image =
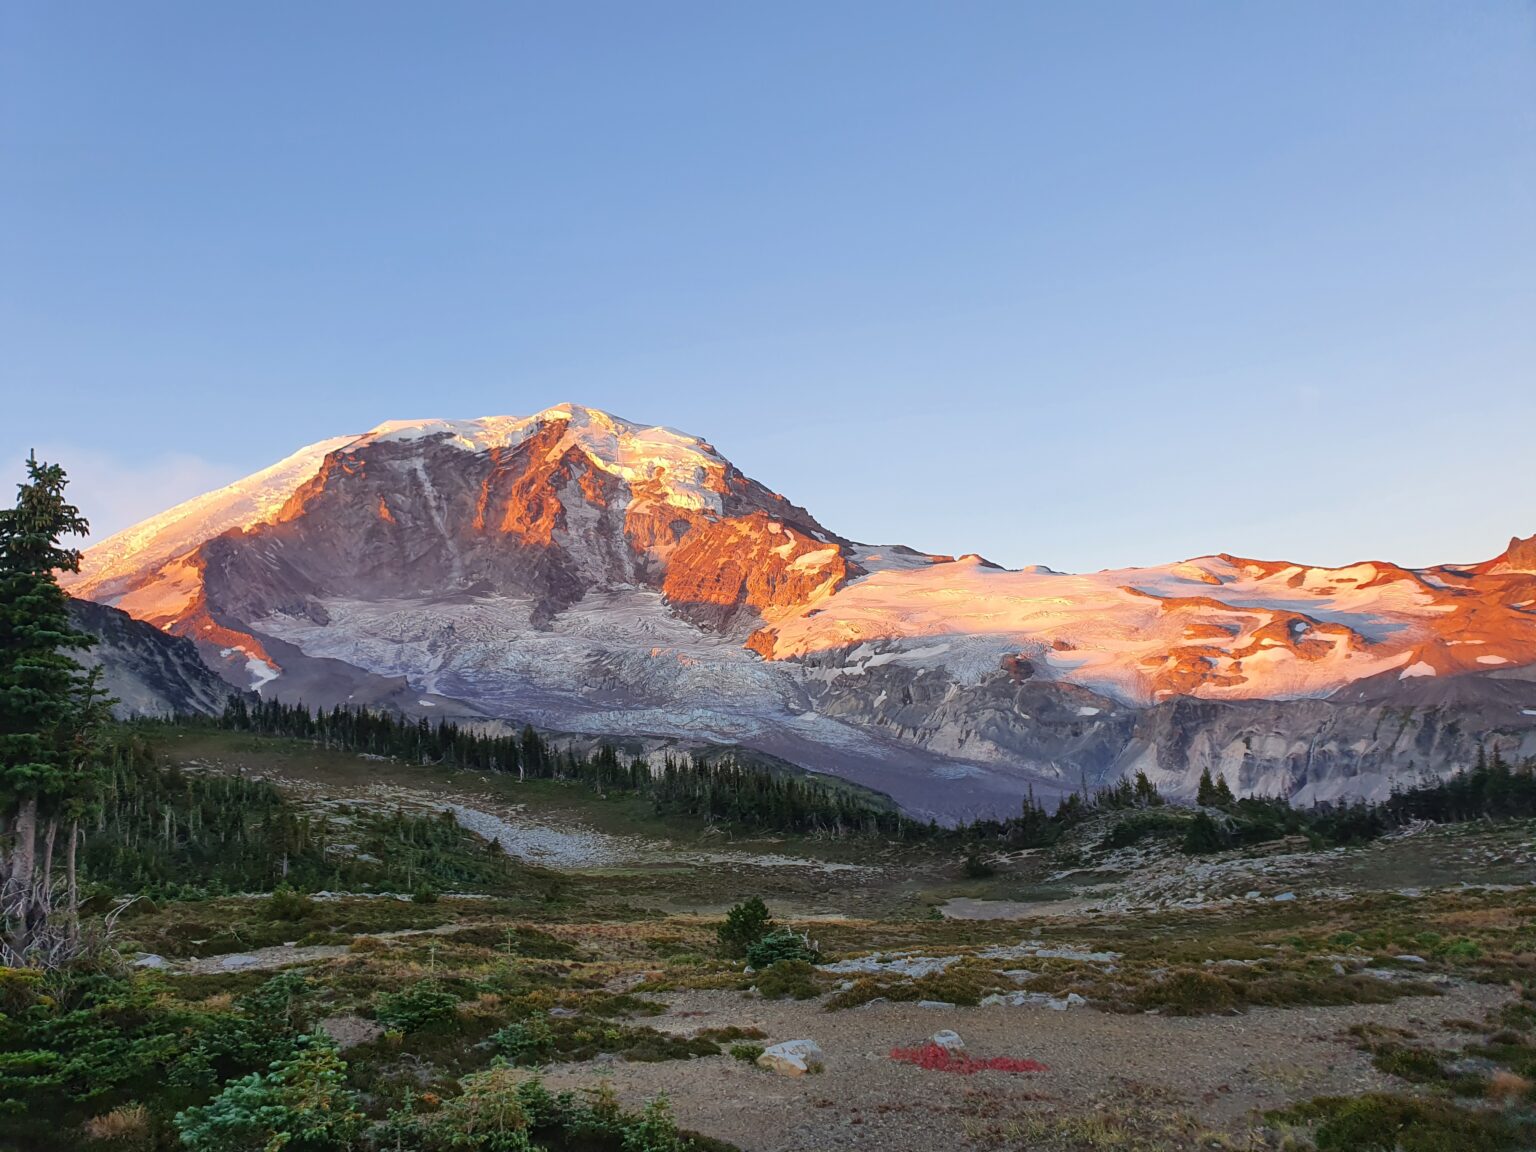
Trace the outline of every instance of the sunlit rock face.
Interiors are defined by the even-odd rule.
[[[171,510],[92,548],[71,590],[192,640],[233,684],[312,703],[363,702],[429,714],[532,722],[557,729],[744,744],[894,791],[913,810],[959,816],[1013,806],[1025,789],[1071,790],[1139,767],[1178,793],[1211,766],[1238,788],[1318,797],[1381,793],[1405,773],[1442,772],[1470,758],[1480,737],[1536,752],[1536,537],[1483,565],[1412,570],[1373,561],[1335,570],[1214,555],[1167,566],[1076,575],[851,543],[734,467],[703,439],[566,404],[528,417],[396,422],[312,446],[247,479]],[[1383,726],[1383,714],[1407,707],[1413,720]]]
[[[1516,572],[1529,574],[1536,573],[1536,535],[1523,539],[1516,537],[1512,538],[1504,555],[1494,562],[1491,567],[1497,571]]]

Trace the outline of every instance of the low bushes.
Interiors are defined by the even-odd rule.
[[[779,960],[757,975],[755,985],[760,995],[767,999],[782,999],[787,997],[799,1000],[814,998],[821,992],[815,980],[815,970],[809,962],[802,960]]]
[[[557,1061],[572,1062],[590,1059],[604,1053],[618,1055],[629,1061],[654,1062],[689,1059],[720,1054],[720,1047],[715,1041],[703,1037],[691,1038],[670,1035],[647,1027],[626,1025],[584,1016],[554,1019],[534,1017],[504,1027],[490,1038],[492,1049],[511,1065],[533,1067]]]
[[[1517,1121],[1502,1115],[1465,1108],[1441,1099],[1410,1097],[1385,1093],[1370,1093],[1355,1097],[1323,1097],[1276,1115],[1281,1120],[1315,1123],[1312,1139],[1318,1152],[1507,1152],[1527,1148],[1532,1133]]]

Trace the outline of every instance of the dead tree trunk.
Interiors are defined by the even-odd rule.
[[[17,811],[11,869],[5,902],[5,914],[12,922],[12,951],[19,956],[25,951],[31,935],[36,853],[37,797],[25,797]]]
[[[45,918],[52,907],[52,885],[54,852],[58,827],[58,819],[55,815],[49,817],[44,838],[43,868],[41,889],[42,913]]]
[[[79,906],[77,876],[77,847],[82,836],[78,820],[71,823],[66,854],[66,875],[69,943],[73,946],[79,941]]]

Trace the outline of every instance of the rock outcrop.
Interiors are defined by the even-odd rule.
[[[117,609],[74,598],[70,603],[71,618],[76,627],[96,637],[96,645],[72,655],[84,668],[102,668],[101,688],[117,701],[112,711],[120,718],[220,713],[232,688],[203,662],[191,641],[169,635]]]

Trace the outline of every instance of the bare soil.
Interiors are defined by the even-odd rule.
[[[697,991],[662,996],[671,1012],[647,1023],[683,1034],[730,1026],[760,1028],[771,1042],[813,1038],[825,1052],[823,1073],[792,1079],[727,1056],[657,1064],[593,1063],[552,1068],[545,1079],[552,1088],[576,1088],[607,1080],[629,1105],[665,1092],[681,1124],[755,1152],[815,1152],[833,1147],[928,1152],[936,1148],[1052,1148],[1051,1131],[1071,1118],[1131,1111],[1149,1128],[1241,1133],[1263,1124],[1262,1112],[1319,1095],[1349,1094],[1395,1087],[1342,1033],[1354,1024],[1369,1023],[1413,1030],[1429,1042],[1454,1038],[1441,1021],[1478,1016],[1509,997],[1497,986],[1462,985],[1439,997],[1406,999],[1383,1005],[1254,1010],[1239,1016],[1180,1017],[1004,1007],[932,1008],[889,1002],[828,1014],[814,1001],[763,1001],[732,992]],[[924,1070],[889,1059],[892,1048],[917,1046],[941,1028],[957,1031],[974,1057],[1008,1056],[1041,1061],[1048,1071],[1024,1075],[987,1071],[968,1076]]]

